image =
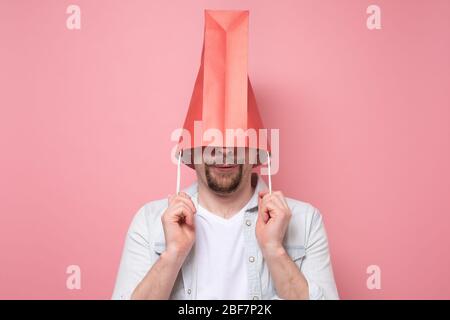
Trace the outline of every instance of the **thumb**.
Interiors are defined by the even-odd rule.
[[[258,214],[259,218],[258,221],[260,218],[265,225],[269,219],[269,215],[267,211],[267,208],[264,206],[263,205],[262,197],[258,197]]]
[[[267,190],[263,190],[265,191],[260,191],[259,194],[258,193],[260,199],[261,199],[270,192]]]

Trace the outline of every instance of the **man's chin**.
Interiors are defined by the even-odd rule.
[[[237,189],[240,183],[242,173],[239,165],[227,165],[229,166],[221,165],[215,165],[211,166],[208,166],[206,173],[209,188],[216,193],[227,194],[231,193]]]

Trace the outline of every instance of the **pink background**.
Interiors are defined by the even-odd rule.
[[[450,1],[331,1],[229,1],[41,1],[0,0],[0,298],[108,299],[111,295],[127,228],[137,209],[145,203],[174,192],[176,168],[170,160],[170,132],[182,125],[199,65],[203,32],[203,9],[250,9],[250,75],[266,126],[280,129],[281,147],[280,170],[273,180],[275,189],[280,189],[289,196],[311,203],[322,211],[327,228],[337,284],[341,297],[347,299],[450,298],[450,167]],[[366,7],[371,4],[380,5],[382,12],[382,30],[371,31],[366,28]],[[82,273],[82,290],[67,290],[65,269],[71,264],[80,265]],[[81,31],[66,29],[66,9],[69,4],[79,4],[82,14]],[[366,268],[373,263],[381,268],[381,290],[368,290]],[[184,167],[182,185],[187,186],[194,178],[191,169]]]

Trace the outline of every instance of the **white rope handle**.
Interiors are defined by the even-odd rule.
[[[176,195],[178,195],[180,191],[180,175],[181,159],[181,155],[182,151],[180,149],[177,165],[177,172],[176,189]]]
[[[268,151],[265,152],[267,152],[268,160],[268,164],[267,162],[268,168],[268,180],[269,194],[273,193],[272,192],[271,174],[271,162],[270,155]]]

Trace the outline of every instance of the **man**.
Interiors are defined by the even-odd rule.
[[[229,166],[204,163],[195,165],[198,181],[186,190],[169,198],[149,203],[142,207],[135,217],[129,230],[113,299],[284,299],[338,299],[331,265],[326,234],[320,212],[309,204],[284,197],[279,190],[268,194],[266,186],[260,177],[251,172],[253,165],[248,163]],[[210,232],[225,227],[229,234]],[[235,218],[231,230],[226,223]],[[189,256],[193,249],[198,257]]]
[[[260,162],[262,152],[270,153],[267,144],[258,143],[256,147],[247,140],[240,144],[221,141],[211,149],[206,139],[197,140],[189,135],[179,142],[179,167],[182,153],[184,163],[195,169],[197,181],[188,188],[165,199],[147,203],[136,214],[128,232],[113,297],[115,299],[338,299],[329,253],[327,238],[321,215],[312,205],[285,197],[280,191],[272,191],[269,177],[269,188],[254,170]],[[205,34],[202,62],[184,127],[188,133],[195,131],[194,121],[202,120],[202,130],[212,129],[220,133],[231,128],[246,130],[263,128],[247,73],[247,47],[248,11],[205,11]]]

